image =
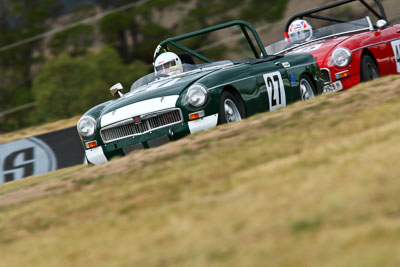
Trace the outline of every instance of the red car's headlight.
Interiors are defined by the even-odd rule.
[[[350,64],[351,58],[351,51],[345,48],[336,48],[332,54],[332,62],[335,66],[340,67],[345,67]]]

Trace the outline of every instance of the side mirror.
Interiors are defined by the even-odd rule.
[[[120,92],[123,90],[123,87],[121,83],[118,83],[114,85],[110,88],[110,93],[114,96],[118,93],[121,98],[124,95]]]
[[[381,19],[376,22],[376,27],[381,30],[382,29],[388,25],[388,22],[385,20]]]

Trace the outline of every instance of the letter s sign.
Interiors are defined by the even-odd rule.
[[[29,138],[3,144],[0,144],[0,183],[6,182],[23,178],[29,176],[48,172],[57,169],[57,163],[56,158],[52,149],[39,139],[34,137]]]

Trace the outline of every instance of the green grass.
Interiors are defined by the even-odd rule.
[[[376,81],[360,85],[346,92],[321,96],[309,102],[295,104],[275,112],[259,114],[239,123],[224,125],[154,149],[140,151],[99,166],[79,166],[6,184],[0,186],[0,266],[245,266],[400,266],[400,181],[399,177],[400,169],[400,77],[387,77]]]

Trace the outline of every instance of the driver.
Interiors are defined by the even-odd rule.
[[[302,42],[311,40],[313,35],[312,26],[306,20],[300,19],[292,22],[289,27],[288,32],[289,38],[291,43],[296,42]]]
[[[183,68],[181,60],[178,55],[172,52],[164,52],[156,58],[154,65],[154,69],[156,76],[162,75],[162,74],[170,76],[176,74],[182,73],[183,72]]]

